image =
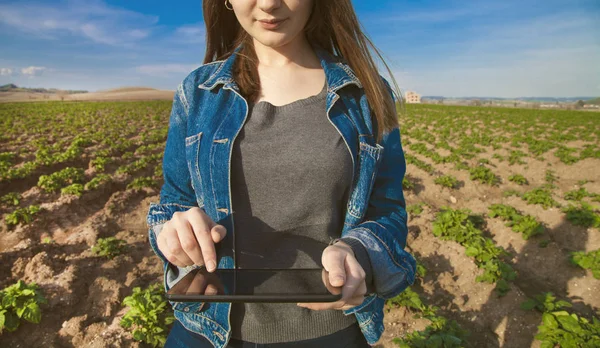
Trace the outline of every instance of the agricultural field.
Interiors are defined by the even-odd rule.
[[[417,257],[419,274],[416,284],[386,303],[386,329],[377,347],[460,347],[600,347],[600,122],[596,113],[408,104],[400,116],[402,139],[408,170],[403,184],[409,216],[408,250]],[[171,308],[163,298],[161,261],[149,248],[146,216],[150,202],[157,202],[163,177],[161,166],[171,104],[168,100],[136,102],[62,102],[0,103],[0,346],[5,347],[110,347],[140,347],[161,346],[173,320]]]

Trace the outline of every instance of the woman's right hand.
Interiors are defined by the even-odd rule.
[[[225,236],[227,232],[225,227],[214,222],[204,211],[197,207],[195,207],[183,212],[175,212],[170,220],[165,223],[157,239],[158,248],[169,261],[179,267],[183,267],[190,266],[194,264],[201,265],[206,265],[207,271],[212,272],[216,267],[216,252],[214,244],[222,240]]]

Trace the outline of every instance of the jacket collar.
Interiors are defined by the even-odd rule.
[[[336,56],[332,55],[324,49],[315,43],[310,43],[316,53],[325,72],[328,88],[332,93],[349,84],[354,84],[362,89],[362,85],[348,64]],[[242,43],[236,47],[231,55],[224,60],[221,60],[217,69],[209,78],[198,86],[199,88],[212,90],[218,84],[224,84],[224,88],[228,87],[239,91],[239,87],[234,80],[233,75],[233,65],[237,55],[236,53],[242,48]]]

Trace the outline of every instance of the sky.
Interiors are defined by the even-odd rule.
[[[549,97],[600,96],[600,0],[502,0],[438,0],[416,1],[394,0],[351,0],[365,33],[382,54],[403,92],[410,90],[425,96],[466,97]],[[13,83],[23,87],[39,87],[95,91],[126,86],[144,86],[162,89],[174,90],[187,74],[202,64],[205,50],[205,33],[201,0],[160,1],[72,0],[9,1],[0,0],[0,84]],[[377,61],[382,76],[390,77],[382,63]]]

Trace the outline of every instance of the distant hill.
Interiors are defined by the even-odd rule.
[[[109,89],[105,90],[100,90],[96,92],[100,93],[117,93],[128,92],[149,91],[157,91],[157,89],[148,87],[144,87],[133,86],[129,87],[122,87]]]
[[[34,88],[18,87],[17,85],[10,83],[12,84],[7,84],[0,86],[0,92],[20,92],[43,93],[56,93],[61,92],[69,94],[88,93],[88,91],[84,90],[62,90],[54,88],[49,89],[43,88]]]
[[[454,97],[432,96],[423,96],[422,99],[437,100],[483,100],[492,100],[499,101],[503,100],[510,101],[542,102],[547,103],[553,103],[560,102],[565,103],[572,102],[576,102],[579,100],[598,100],[599,98],[591,99],[594,97],[527,97],[506,98],[498,97],[476,97],[472,96],[460,97]],[[590,104],[590,101],[586,101],[586,104]]]
[[[596,97],[596,98],[587,100],[583,100],[585,101],[585,104],[589,104],[600,105],[600,97]]]

